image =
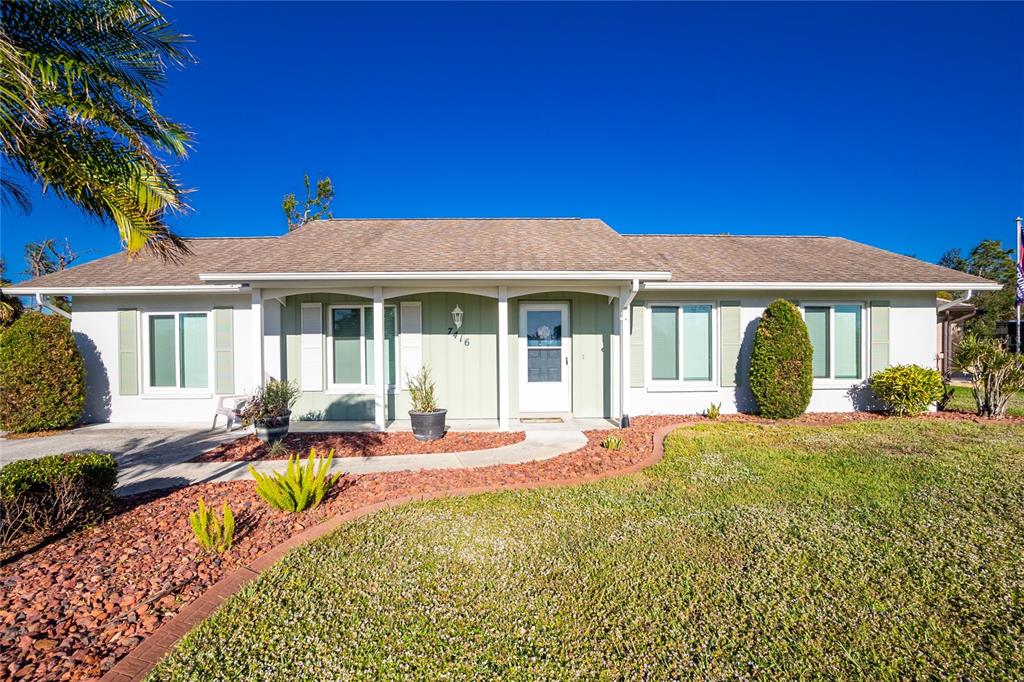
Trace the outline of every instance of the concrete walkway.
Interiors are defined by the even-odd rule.
[[[207,425],[192,424],[169,426],[165,424],[96,424],[78,428],[50,436],[0,441],[0,465],[11,461],[67,452],[89,450],[113,454],[119,465],[118,493],[123,495],[201,482],[249,479],[248,462],[196,463],[187,461],[218,445],[246,435],[247,431],[237,430],[229,434],[220,429],[212,432]],[[428,469],[470,468],[547,459],[580,448],[587,442],[582,430],[612,427],[607,420],[572,420],[561,423],[513,423],[512,429],[526,431],[525,441],[508,446],[485,450],[454,453],[335,458],[331,470],[358,473]],[[293,432],[344,431],[367,430],[365,425],[352,422],[295,422]],[[468,422],[451,424],[454,430],[492,430],[490,424]],[[281,461],[253,462],[257,470],[264,472],[284,468]],[[395,423],[388,430],[405,430],[407,424]]]
[[[334,458],[330,471],[354,474],[400,471],[475,468],[501,464],[512,464],[549,459],[584,446],[588,440],[581,431],[565,429],[528,430],[523,441],[507,446],[483,450],[449,453]],[[123,471],[118,478],[118,494],[127,495],[172,486],[200,483],[252,479],[248,469],[250,464],[261,473],[284,469],[285,463],[280,460],[264,460],[255,462],[185,462],[161,466],[158,472],[142,467],[132,467]]]

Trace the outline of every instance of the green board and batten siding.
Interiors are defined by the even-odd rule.
[[[422,327],[421,348],[422,362],[430,368],[436,384],[439,403],[448,409],[450,419],[496,419],[498,414],[497,365],[497,299],[467,294],[438,292],[386,300],[386,305],[398,305],[405,300],[421,302]],[[578,416],[611,416],[611,354],[615,301],[609,303],[607,297],[573,292],[555,292],[509,300],[510,415],[518,415],[518,325],[520,301],[569,301],[573,342],[573,413]],[[335,304],[369,304],[369,300],[340,294],[308,294],[288,297],[282,309],[282,369],[285,380],[301,377],[301,342],[300,311],[302,303],[322,303],[325,334],[329,329],[328,306]],[[374,409],[373,393],[335,394],[324,391],[304,391],[293,409],[295,417],[337,420],[372,420]],[[410,406],[407,392],[400,391],[388,399],[387,419],[405,419]],[[453,325],[451,313],[457,304],[463,311],[463,325],[457,338],[448,332]],[[398,362],[399,385],[404,377],[400,351]],[[323,365],[325,386],[328,363],[325,355]],[[325,338],[324,353],[328,352],[329,344]]]

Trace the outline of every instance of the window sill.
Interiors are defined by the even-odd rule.
[[[865,379],[815,379],[812,384],[813,390],[848,390],[863,383]]]
[[[329,395],[376,395],[376,387],[372,385],[367,386],[361,385],[356,386],[340,386],[328,387],[323,393]],[[387,395],[394,395],[399,392],[397,388],[392,386],[387,389]]]
[[[719,387],[713,382],[671,382],[662,384],[654,383],[649,383],[646,387],[647,393],[670,393],[693,392],[707,392],[718,391]]]

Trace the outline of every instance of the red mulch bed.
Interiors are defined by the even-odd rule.
[[[12,432],[4,434],[3,439],[8,440],[16,440],[43,437],[58,435],[66,432],[72,429],[54,429],[52,430],[48,430],[20,433],[14,433]]]
[[[369,504],[414,494],[474,486],[563,480],[623,469],[649,455],[654,431],[667,424],[707,422],[704,417],[667,415],[634,418],[632,428],[624,431],[611,429],[586,432],[590,442],[579,450],[544,461],[473,469],[380,473],[346,477],[318,509],[294,516],[268,508],[254,493],[252,482],[209,483],[137,496],[122,501],[119,511],[104,523],[61,539],[0,568],[0,678],[44,680],[97,678],[149,634],[234,568],[247,564],[292,535],[327,518]],[[229,500],[238,522],[235,545],[223,557],[211,558],[196,547],[186,518],[201,496],[216,507]],[[880,415],[845,413],[829,415],[814,414],[784,423],[829,424],[885,418]],[[622,436],[626,447],[614,452],[599,446],[602,439],[610,434]],[[771,423],[754,417],[728,414],[722,421]],[[965,418],[941,415],[928,418]]]
[[[318,453],[325,454],[334,449],[334,457],[369,457],[412,454],[452,453],[497,448],[520,442],[525,438],[525,432],[472,432],[450,431],[442,438],[431,441],[419,441],[409,432],[346,432],[289,434],[283,440],[284,451],[271,454],[268,446],[251,435],[221,445],[189,461],[198,462],[250,461],[272,459],[287,459],[291,453],[308,454],[311,448],[315,448]]]

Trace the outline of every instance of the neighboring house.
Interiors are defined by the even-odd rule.
[[[936,367],[944,375],[952,374],[955,370],[953,363],[957,346],[964,335],[966,321],[978,314],[976,306],[962,299],[953,300],[937,297],[936,301],[937,317],[937,346]]]
[[[621,235],[597,219],[318,220],[280,237],[203,239],[190,242],[195,253],[180,264],[118,254],[19,284],[8,293],[73,295],[73,324],[88,370],[88,418],[118,422],[189,422],[209,419],[221,395],[245,393],[270,376],[296,381],[303,391],[293,413],[300,418],[385,422],[405,418],[410,404],[405,378],[428,364],[450,418],[498,420],[504,429],[514,417],[551,414],[615,418],[621,415],[700,412],[715,402],[726,412],[755,409],[746,381],[754,328],[766,304],[780,296],[794,301],[804,312],[815,348],[813,411],[851,410],[863,405],[863,384],[872,372],[893,363],[934,364],[937,290],[996,290],[990,281],[839,238],[660,235]]]

